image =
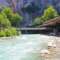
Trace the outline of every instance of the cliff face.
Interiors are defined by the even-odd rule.
[[[43,15],[45,9],[49,7],[50,5],[54,5],[53,6],[56,10],[58,13],[59,15],[60,13],[60,0],[20,0],[17,2],[18,12],[19,13],[24,17],[24,21],[23,26],[31,25],[35,17],[36,18],[38,16]],[[32,1],[36,4],[40,6],[40,11],[38,11],[34,13],[30,14],[26,13],[23,13],[22,9],[21,11],[21,7],[22,7],[26,4],[32,2]]]
[[[17,11],[16,4],[16,0],[6,0],[6,1],[12,9],[15,14]]]
[[[9,5],[8,4],[6,1],[6,0],[0,0],[0,6],[4,7],[3,8]]]
[[[4,6],[8,6],[5,4],[8,4],[4,1],[7,1],[10,6],[13,10],[15,12],[17,12],[23,16],[24,21],[22,25],[22,26],[26,26],[31,25],[34,19],[39,16],[43,15],[45,9],[49,7],[50,5],[54,5],[53,6],[56,10],[58,13],[59,15],[60,13],[60,0],[0,0],[0,5],[1,3],[2,2]],[[24,13],[21,8],[27,4],[28,3],[29,5],[30,2],[34,2],[35,4],[40,6],[40,10],[34,13],[28,14],[30,13]]]

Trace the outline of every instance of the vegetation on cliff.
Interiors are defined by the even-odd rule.
[[[44,15],[41,17],[46,21],[52,19],[58,16],[57,11],[54,11],[56,10],[52,7],[54,6],[49,6],[49,8],[48,8],[44,11]]]
[[[3,29],[0,29],[0,31],[1,33],[0,33],[0,36],[14,36],[14,35],[18,35],[21,34],[21,32],[20,33],[16,31],[16,27],[22,27],[22,25],[24,26],[23,24],[26,24],[28,26],[28,24],[30,24],[31,26],[35,26],[39,24],[40,25],[44,24],[44,22],[45,22],[56,17],[59,16],[55,8],[54,8],[54,6],[52,5],[45,8],[44,8],[44,12],[41,14],[38,15],[37,12],[39,13],[39,12],[42,12],[40,10],[41,9],[41,6],[39,4],[37,4],[34,2],[27,3],[22,8],[23,13],[26,14],[25,19],[23,20],[23,17],[17,13],[13,13],[12,9],[10,7],[3,8],[0,6],[0,28],[3,27]],[[25,23],[25,21],[28,23],[29,23],[27,24]],[[32,19],[30,19],[32,17]],[[36,14],[34,15],[34,14]],[[35,15],[37,15],[35,16]],[[25,20],[25,19],[27,19]],[[22,23],[24,23],[22,24]],[[26,16],[27,16],[27,17]],[[34,19],[34,20],[33,20]],[[31,24],[30,23],[31,23]],[[15,27],[15,28],[14,28]],[[10,29],[9,29],[10,28]]]
[[[34,22],[33,20],[33,25],[42,24],[47,21],[56,17],[59,16],[57,12],[53,7],[54,6],[49,6],[48,8],[44,10],[44,14],[40,17],[35,18]]]
[[[1,11],[0,16],[0,37],[9,36],[13,36],[21,34],[21,32],[17,31],[16,28],[13,27],[20,27],[20,26],[22,22],[22,17],[17,13],[14,14],[11,9],[12,8],[6,7],[8,8],[5,8]],[[18,34],[18,32],[19,32],[19,33]]]
[[[11,26],[16,27],[20,27],[20,26],[22,22],[22,17],[17,13],[13,14],[15,13],[13,13],[11,8],[7,7],[8,8],[4,8],[3,12],[2,10],[2,15],[4,13],[6,16],[8,20],[9,18],[10,23],[11,21]]]

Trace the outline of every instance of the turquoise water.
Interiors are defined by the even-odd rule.
[[[10,39],[4,40],[2,41],[1,39],[0,44],[0,60],[45,60],[43,59],[45,58],[41,57],[40,52],[41,50],[46,49],[46,42],[48,41],[49,37],[48,36],[40,35],[23,35],[16,37],[14,39],[8,40]]]

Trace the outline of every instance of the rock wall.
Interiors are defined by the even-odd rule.
[[[42,16],[44,12],[44,10],[50,6],[50,5],[54,5],[53,6],[56,10],[58,13],[59,15],[60,13],[60,0],[6,0],[14,12],[17,12],[24,17],[23,18],[24,21],[22,25],[24,27],[25,26],[32,25],[33,20],[37,17],[40,16]],[[26,4],[32,2],[32,1],[37,5],[41,6],[40,7],[40,11],[38,11],[34,13],[30,14],[26,13],[23,12],[21,8]],[[1,3],[1,1],[4,2],[3,5],[6,6],[7,2],[6,4],[5,0],[4,1],[2,0],[0,0],[0,5]]]
[[[24,17],[24,21],[23,26],[33,25],[32,24],[32,23],[35,17],[36,18],[38,16],[43,15],[45,9],[49,7],[50,5],[54,5],[53,6],[57,11],[59,15],[60,13],[60,0],[19,0],[19,2],[17,2],[18,6],[17,4],[18,9],[18,13],[19,13]],[[32,14],[24,13],[22,12],[21,7],[22,7],[26,4],[32,2],[32,1],[36,4],[40,5],[41,7],[40,11],[36,11],[38,12]]]

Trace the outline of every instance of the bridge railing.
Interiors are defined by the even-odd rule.
[[[46,27],[34,28],[22,28],[16,27],[16,30],[51,30],[51,29]],[[7,29],[2,27],[1,26],[0,30],[3,29]]]
[[[39,28],[15,28],[18,30],[49,30],[45,27],[41,27]]]

